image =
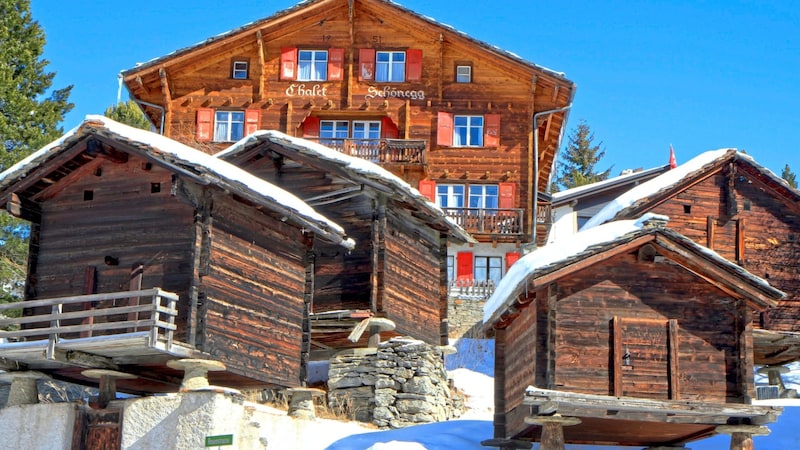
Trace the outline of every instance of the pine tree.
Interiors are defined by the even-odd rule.
[[[136,103],[132,100],[128,100],[127,102],[121,102],[116,105],[109,106],[105,111],[104,115],[118,122],[126,124],[136,128],[147,130],[151,130],[151,124],[150,122]]]
[[[52,81],[56,73],[44,71],[49,62],[42,58],[46,35],[37,22],[32,19],[29,0],[0,0],[0,136],[3,146],[0,152],[0,170],[4,170],[43,145],[59,137],[64,131],[58,127],[64,116],[74,105],[67,102],[72,86],[51,91]],[[19,298],[26,271],[28,228],[25,223],[4,214],[0,214],[0,302]]]
[[[594,145],[594,134],[586,122],[582,120],[572,131],[568,137],[567,146],[561,154],[557,163],[558,171],[554,190],[567,189],[607,179],[611,171],[611,167],[602,172],[595,172],[596,164],[604,157],[605,152],[602,148],[602,142]]]
[[[792,188],[797,188],[797,183],[796,176],[790,168],[788,164],[786,164],[781,174],[781,178],[785,180]]]

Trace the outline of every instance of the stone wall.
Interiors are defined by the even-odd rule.
[[[416,424],[443,421],[459,416],[463,407],[463,399],[453,398],[444,365],[443,348],[408,338],[395,338],[379,344],[378,348],[346,350],[335,355],[330,362],[328,385],[328,404],[332,411],[345,414],[356,420],[372,423],[382,428],[400,428]]]
[[[470,338],[483,338],[484,334],[482,329],[483,323],[483,309],[486,299],[482,298],[459,298],[451,296],[448,299],[448,335],[451,339]]]

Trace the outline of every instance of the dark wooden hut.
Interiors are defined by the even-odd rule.
[[[313,243],[328,242],[331,248],[344,253],[354,245],[340,227],[291,194],[228,163],[154,133],[134,129],[99,116],[90,116],[77,128],[0,175],[0,202],[12,214],[29,222],[31,231],[30,252],[22,318],[1,320],[3,325],[21,325],[21,330],[0,332],[8,341],[0,344],[0,356],[16,367],[43,370],[59,378],[86,382],[79,373],[86,368],[107,368],[138,375],[134,380],[119,380],[120,389],[135,392],[175,391],[182,375],[164,366],[168,360],[180,358],[212,359],[224,363],[228,370],[210,374],[212,383],[233,387],[262,386],[300,386],[305,359],[303,352],[311,281],[308,269]]]
[[[337,349],[365,345],[369,323],[379,319],[389,320],[394,327],[390,334],[411,336],[435,344],[447,344],[447,274],[446,259],[448,242],[464,243],[475,241],[439,208],[400,178],[375,164],[343,154],[320,144],[273,131],[259,131],[217,156],[233,163],[272,183],[297,195],[321,213],[342,225],[356,242],[356,247],[346,252],[336,245],[321,241],[314,244],[314,287],[311,311],[313,357],[323,359]]]
[[[676,446],[720,432],[732,432],[735,442],[748,442],[751,436],[765,430],[760,426],[775,420],[781,409],[750,404],[755,394],[753,365],[752,314],[773,307],[783,294],[765,282],[673,230],[666,228],[660,216],[649,216],[638,221],[619,221],[585,231],[560,244],[553,244],[534,251],[516,263],[487,304],[484,321],[496,339],[495,388],[495,444],[510,446],[517,440],[542,441],[542,449],[558,449],[557,442],[607,445]]]

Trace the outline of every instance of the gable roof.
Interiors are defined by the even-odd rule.
[[[752,157],[733,149],[720,149],[703,153],[681,165],[661,175],[631,189],[608,204],[587,222],[582,229],[588,229],[615,219],[635,217],[658,202],[673,195],[687,186],[718,172],[728,163],[734,163],[741,167],[749,173],[759,178],[780,194],[796,202],[800,201],[800,191],[794,189],[784,180],[768,169],[756,163]]]
[[[627,251],[650,242],[666,251],[667,258],[676,260],[680,265],[737,297],[749,299],[759,309],[775,306],[775,301],[786,295],[769,285],[766,281],[748,272],[741,267],[728,261],[713,251],[672,230],[657,224],[666,222],[667,218],[653,214],[647,214],[636,220],[619,220],[581,231],[563,240],[540,248],[524,256],[513,265],[502,279],[493,294],[484,306],[484,327],[491,327],[512,309],[518,298],[530,286],[537,287],[551,282],[571,272],[600,262],[607,257]]]
[[[320,170],[334,172],[356,182],[366,185],[388,196],[393,201],[402,203],[416,217],[450,236],[455,241],[475,243],[474,238],[445,214],[443,210],[402,179],[376,164],[365,160],[347,155],[318,143],[290,136],[274,130],[258,130],[214,156],[217,158],[233,162],[237,157],[264,146],[291,159],[301,159],[306,163]]]
[[[601,181],[572,188],[557,192],[551,194],[553,208],[563,205],[572,201],[594,196],[626,185],[636,185],[653,178],[669,170],[669,164],[666,165],[624,174]]]
[[[50,175],[38,170],[43,166],[93,138],[99,139],[108,144],[123,147],[125,152],[135,153],[182,176],[187,177],[200,184],[213,185],[267,209],[286,216],[288,222],[310,229],[322,238],[351,249],[356,245],[346,234],[342,227],[320,214],[296,196],[231,164],[158,134],[121,124],[103,116],[89,115],[80,125],[72,129],[60,138],[27,157],[0,174],[0,200],[7,201],[11,188],[21,183],[31,183],[34,179]]]
[[[255,32],[262,27],[299,11],[319,4],[332,3],[346,0],[303,0],[293,6],[277,12],[271,16],[245,24],[240,27],[227,31],[195,44],[177,50],[168,54],[143,63],[139,63],[133,68],[121,71],[121,75],[126,76],[132,73],[137,72],[164,64],[175,58],[188,54],[211,44],[251,32]],[[384,4],[396,9],[400,13],[412,16],[442,31],[453,33],[477,45],[487,51],[499,56],[560,79],[573,87],[574,83],[566,78],[565,74],[530,62],[515,54],[470,36],[464,32],[458,30],[451,26],[440,22],[428,16],[423,15],[409,9],[391,0],[360,0]]]

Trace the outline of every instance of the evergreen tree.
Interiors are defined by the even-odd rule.
[[[602,141],[594,145],[594,134],[586,122],[582,120],[572,131],[568,137],[567,146],[561,154],[557,166],[557,174],[554,190],[567,189],[600,181],[607,179],[611,171],[611,167],[602,172],[595,172],[596,164],[604,157],[605,152],[602,148]]]
[[[58,127],[64,116],[74,105],[67,102],[72,86],[51,91],[52,81],[56,73],[44,71],[49,62],[42,58],[46,35],[37,22],[32,19],[29,0],[0,0],[0,137],[3,145],[0,154],[0,170],[4,170],[30,153],[63,134],[63,130]],[[28,230],[24,222],[15,219],[5,214],[0,214],[0,302],[19,298],[26,271]]]
[[[797,189],[797,183],[796,176],[790,168],[788,164],[786,164],[781,174],[781,178],[785,180],[793,188]]]
[[[104,115],[118,122],[123,123],[136,128],[147,130],[151,130],[151,124],[150,122],[136,103],[132,100],[128,100],[127,102],[121,102],[116,105],[109,106],[105,111]]]

